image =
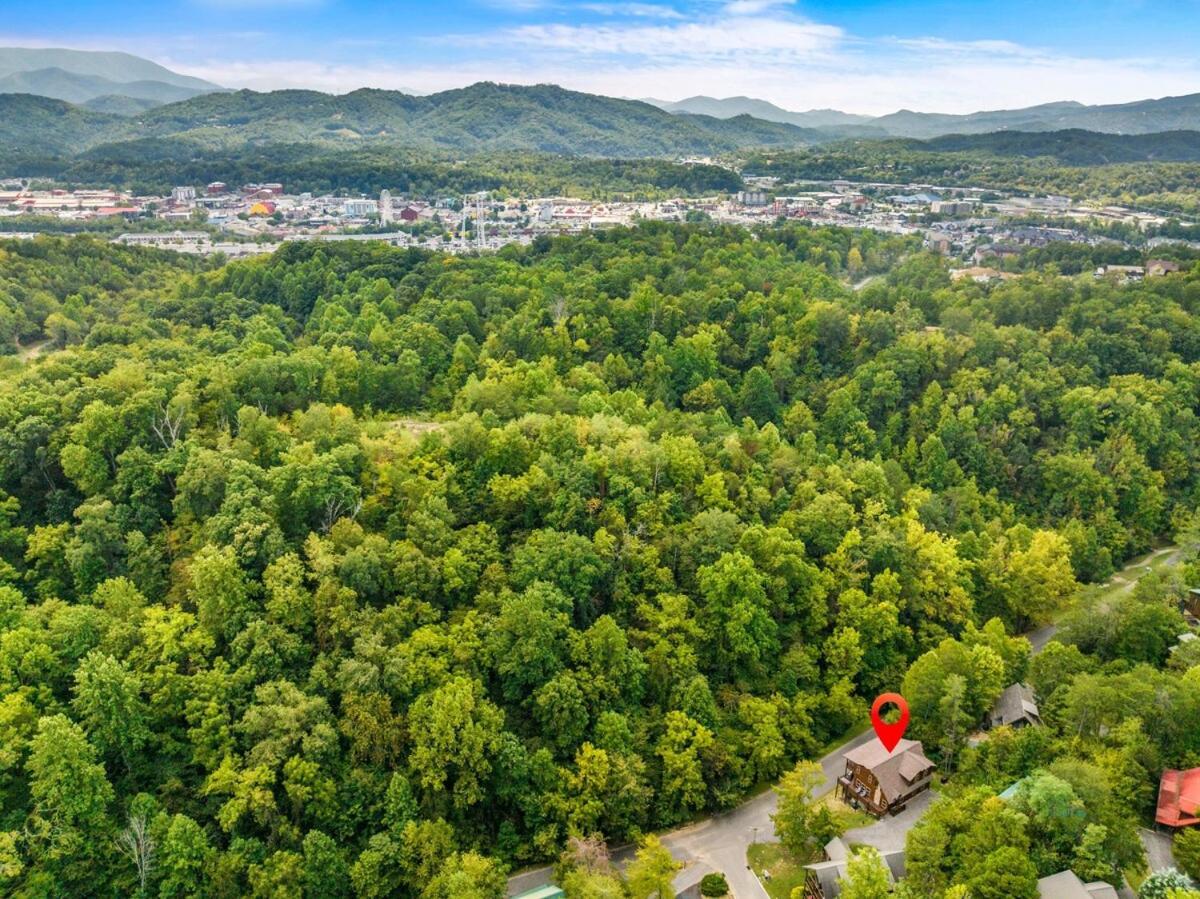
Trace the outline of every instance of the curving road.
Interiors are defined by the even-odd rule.
[[[677,884],[695,879],[688,874],[695,866],[724,873],[735,899],[770,899],[747,863],[747,849],[753,842],[775,842],[775,833],[771,816],[777,808],[777,797],[773,790],[767,790],[734,809],[663,835],[661,840],[675,858],[689,866],[677,877]],[[844,769],[843,756],[847,752],[875,737],[869,728],[819,759],[826,781],[817,791],[817,795],[828,793]],[[1161,564],[1170,564],[1178,559],[1179,547],[1168,546],[1133,561],[1109,581],[1109,586],[1122,585],[1122,592],[1133,588],[1139,578],[1152,569],[1146,563],[1166,553],[1172,555]],[[545,867],[518,874],[509,880],[509,896],[550,883],[553,868]],[[1057,625],[1049,624],[1027,633],[1033,653],[1040,652],[1058,631]],[[632,848],[626,847],[613,853],[614,860],[622,864],[632,856]]]

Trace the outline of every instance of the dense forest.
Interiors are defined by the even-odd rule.
[[[371,244],[289,244],[271,256],[219,266],[77,238],[0,242],[0,324],[6,346],[44,344],[41,357],[0,356],[0,889],[16,896],[502,896],[506,870],[557,857],[568,838],[598,834],[615,845],[736,802],[860,725],[869,697],[904,684],[920,720],[978,712],[971,706],[928,711],[925,684],[986,675],[988,688],[1026,670],[1098,750],[1134,752],[1151,733],[1157,762],[1177,765],[1200,755],[1193,707],[1158,701],[1196,693],[1159,643],[1120,642],[1166,614],[1161,592],[1069,625],[1065,652],[1030,662],[1015,639],[1128,558],[1190,525],[1200,483],[1200,269],[1126,286],[1037,272],[993,287],[950,280],[944,262],[905,238],[802,226],[760,230],[647,224],[458,258]],[[1028,747],[1007,760],[930,742],[933,757],[988,786],[1043,762],[1082,796],[1086,782]],[[1097,864],[1118,865],[1119,814],[1089,840]],[[962,840],[951,859],[925,868],[932,890],[961,882]],[[1124,696],[1120,723],[1080,705],[1094,687]],[[966,820],[947,812],[927,858]],[[1124,719],[1155,706],[1140,735]],[[883,276],[857,292],[845,284],[874,272]],[[1145,804],[1144,785],[1128,784],[1130,802]]]

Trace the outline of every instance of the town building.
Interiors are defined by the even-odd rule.
[[[927,247],[943,255],[951,255],[954,244],[954,238],[949,234],[937,232],[929,232],[926,237],[925,242]]]
[[[1040,899],[1118,899],[1118,894],[1115,888],[1106,882],[1100,881],[1085,883],[1070,869],[1038,880],[1037,886]]]
[[[888,752],[878,740],[871,740],[845,754],[845,772],[838,780],[836,789],[838,794],[852,805],[863,808],[877,816],[902,811],[910,800],[930,787],[936,766],[924,755],[922,742],[902,739],[892,752]]]
[[[1015,246],[1008,246],[1000,244],[985,244],[976,247],[972,258],[977,266],[981,264],[987,259],[996,259],[1017,258],[1023,253],[1022,248]]]
[[[764,207],[770,204],[770,197],[767,192],[759,190],[753,190],[749,191],[739,191],[736,197],[739,204],[750,207]]]
[[[901,207],[913,208],[922,206],[931,207],[933,203],[939,202],[941,198],[937,195],[925,192],[905,195],[893,195],[888,198],[892,204]]]
[[[939,214],[952,216],[969,214],[973,211],[975,203],[968,201],[955,201],[937,200],[930,203],[930,211],[935,214]]]
[[[1123,282],[1140,281],[1145,275],[1145,267],[1130,265],[1105,265],[1097,268],[1095,272],[1095,278],[1115,278]]]
[[[847,846],[842,839],[835,837],[824,848],[824,860],[805,866],[804,899],[836,899],[841,893],[840,879],[845,877],[850,854]],[[901,850],[881,853],[881,857],[888,869],[889,883],[893,885],[905,876],[905,852]]]
[[[990,267],[973,266],[967,268],[950,270],[951,281],[970,279],[976,283],[985,284],[995,281],[1011,280],[1019,276],[1013,273],[1004,272]]]
[[[1200,825],[1200,767],[1187,770],[1165,770],[1161,776],[1155,822],[1170,827],[1177,828]]]
[[[1146,275],[1149,277],[1157,277],[1181,271],[1182,267],[1178,262],[1160,259],[1151,259],[1146,262]]]
[[[344,215],[357,218],[365,218],[376,213],[378,209],[378,204],[373,200],[362,198],[357,199],[348,199],[343,202],[342,210]]]
[[[1032,689],[1025,684],[1015,683],[1006,688],[997,699],[988,717],[987,724],[989,728],[1006,726],[1018,729],[1028,726],[1036,726],[1042,724],[1038,707]]]

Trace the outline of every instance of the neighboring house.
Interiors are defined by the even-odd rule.
[[[1190,588],[1187,597],[1182,600],[1181,605],[1181,611],[1187,616],[1193,619],[1200,619],[1200,588]]]
[[[1137,281],[1141,280],[1145,274],[1145,270],[1143,266],[1123,265],[1105,265],[1097,268],[1095,272],[1095,278],[1115,277],[1124,282]]]
[[[1178,828],[1200,824],[1200,767],[1184,771],[1169,769],[1164,771],[1161,778],[1156,813],[1156,822],[1171,827]]]
[[[512,899],[561,899],[565,895],[563,890],[557,886],[552,884],[540,887],[515,895]]]
[[[976,265],[982,264],[985,260],[993,258],[999,259],[1016,258],[1022,255],[1023,250],[1019,247],[996,244],[987,244],[976,247],[973,256],[973,260]]]
[[[997,699],[988,717],[987,724],[989,728],[1008,726],[1015,729],[1042,724],[1032,689],[1025,684],[1015,683],[1006,688]]]
[[[1153,259],[1146,262],[1146,272],[1147,276],[1152,277],[1163,276],[1170,273],[1175,273],[1181,271],[1181,266],[1178,262],[1167,260]]]
[[[863,808],[877,816],[902,811],[909,800],[930,787],[935,766],[923,753],[923,746],[919,741],[901,740],[890,754],[878,740],[871,740],[845,754],[845,774],[838,779],[836,790],[838,794],[851,804]]]
[[[1085,884],[1073,871],[1067,870],[1038,880],[1037,887],[1041,899],[1118,899],[1118,894],[1115,888],[1102,880]]]
[[[825,861],[804,866],[806,872],[803,899],[835,899],[840,895],[841,890],[838,879],[845,877],[850,853],[845,843],[839,838],[834,837],[824,848]],[[881,858],[887,866],[889,874],[889,882],[893,884],[905,876],[905,854],[903,850],[881,853]]]

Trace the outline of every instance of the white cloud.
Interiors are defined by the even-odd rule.
[[[673,7],[653,3],[633,2],[618,2],[614,3],[589,3],[579,4],[581,9],[605,16],[622,16],[634,18],[663,19],[676,20],[684,18],[683,14]]]
[[[552,5],[546,0],[481,0],[483,5],[491,8],[520,13],[531,12]]]
[[[734,16],[749,15],[758,15],[771,10],[791,6],[793,0],[732,0],[724,5],[724,12]]]
[[[341,93],[365,86],[430,93],[485,80],[524,84],[555,83],[571,89],[616,96],[654,96],[670,100],[701,94],[720,96],[745,95],[766,99],[792,111],[826,107],[880,115],[902,108],[955,113],[1019,107],[1071,98],[1086,103],[1113,103],[1200,91],[1200,68],[1190,60],[1115,60],[980,53],[970,56],[950,54],[941,59],[890,44],[866,44],[805,60],[760,58],[750,66],[741,55],[688,57],[678,54],[632,60],[622,65],[586,65],[569,55],[520,53],[504,59],[469,58],[450,66],[428,62],[407,64],[326,64],[307,59],[231,63],[215,60],[189,65],[159,58],[173,69],[226,85],[256,89],[305,88]]]
[[[594,0],[592,12],[608,17],[586,24],[560,24],[547,12],[548,21],[475,33],[406,40],[403,54],[388,54],[389,36],[353,36],[354,44],[339,42],[336,34],[317,52],[292,51],[285,60],[261,52],[231,63],[208,54],[239,55],[244,46],[225,46],[216,52],[211,41],[163,40],[157,60],[177,70],[223,84],[264,90],[291,86],[341,93],[364,86],[430,92],[486,80],[519,83],[556,83],[572,89],[617,96],[654,96],[671,100],[699,94],[756,96],[795,111],[824,106],[880,115],[902,108],[955,113],[1022,106],[1067,99],[1090,103],[1111,103],[1200,91],[1200,59],[1093,58],[991,39],[952,41],[941,38],[861,38],[833,26],[803,19],[779,3],[754,0],[674,0],[674,5],[636,2],[636,6],[689,11],[684,19],[634,13],[625,0]],[[511,7],[543,0],[502,0]],[[561,9],[561,0],[545,0],[547,8]]]
[[[1025,57],[1045,55],[1045,51],[1036,48],[1028,47],[1006,40],[952,41],[934,37],[922,37],[919,38],[896,39],[895,43],[899,46],[917,51],[942,54],[973,55],[982,53],[990,55]]]
[[[576,54],[660,58],[675,56],[690,58],[728,57],[735,54],[794,58],[831,50],[844,35],[840,28],[797,20],[739,17],[665,25],[575,25],[541,24],[521,26],[487,34],[449,36],[445,41],[462,46],[523,48]]]

